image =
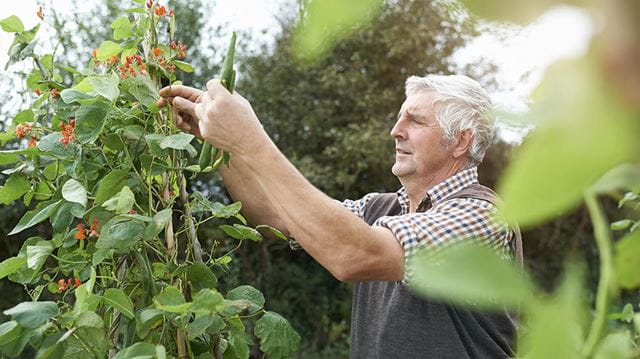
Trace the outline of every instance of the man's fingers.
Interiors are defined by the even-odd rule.
[[[230,95],[229,91],[222,85],[219,79],[213,79],[207,82],[207,88],[209,96],[211,99],[215,99],[217,97],[225,95]]]
[[[192,116],[193,118],[197,118],[197,116],[195,110],[196,104],[181,97],[175,97],[172,102],[174,108],[180,112],[183,112],[187,114]]]
[[[164,98],[171,97],[181,97],[189,100],[193,102],[197,102],[201,95],[202,91],[195,89],[191,87],[179,85],[173,85],[162,88],[159,92],[160,96]]]

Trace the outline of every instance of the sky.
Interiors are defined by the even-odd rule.
[[[454,60],[461,68],[481,58],[487,59],[498,65],[497,79],[500,89],[490,91],[490,95],[499,111],[512,112],[525,112],[528,107],[530,94],[540,81],[546,67],[558,59],[579,56],[584,53],[595,28],[586,12],[566,5],[552,8],[528,26],[522,27],[504,24],[487,23],[485,33],[453,55]],[[251,32],[255,38],[269,40],[278,29],[277,15],[281,5],[285,0],[217,0],[210,20],[212,24],[227,24],[230,29]],[[13,15],[18,15],[29,29],[40,22],[36,15],[38,4],[36,0],[2,0],[0,19]],[[499,121],[499,134],[510,142],[517,142],[522,136],[523,132],[521,126],[514,126]],[[4,69],[8,48],[12,40],[12,35],[0,31],[0,69]],[[58,0],[41,1],[45,6],[44,11],[46,17],[48,5],[53,3],[58,10],[71,12],[79,10],[71,8],[71,2]],[[85,0],[90,3],[98,0]]]

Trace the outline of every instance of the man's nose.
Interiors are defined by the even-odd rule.
[[[401,117],[400,119],[398,119],[392,128],[390,132],[390,135],[394,138],[400,137],[404,137],[404,130],[402,122],[403,122]]]

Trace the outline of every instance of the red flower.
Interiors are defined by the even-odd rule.
[[[58,284],[58,289],[60,292],[64,292],[67,288],[67,283],[66,285],[65,279],[61,279],[57,282]]]
[[[162,49],[161,49],[157,47],[156,47],[154,48],[153,48],[152,52],[155,57],[159,57],[163,53]]]
[[[62,137],[59,141],[66,145],[75,140],[74,132],[75,126],[75,120],[71,119],[73,120],[70,120],[68,125],[67,125],[63,122],[60,123],[60,125]]]
[[[44,20],[44,17],[43,10],[42,6],[39,6],[39,8],[37,12],[37,16],[42,20]]]
[[[35,94],[39,96],[41,95],[41,91],[39,89],[35,89],[34,92]]]
[[[90,228],[90,232],[89,236],[92,237],[99,237],[100,234],[97,231],[97,229],[99,222],[97,218],[94,218],[93,222]]]
[[[36,147],[37,143],[37,138],[33,136],[31,136],[28,143],[28,147],[31,148]]]
[[[172,9],[168,12],[167,16],[170,17],[172,17],[174,14],[174,10]]]
[[[152,7],[154,3],[154,0],[149,0],[146,2],[146,6],[148,9]]]
[[[157,16],[164,16],[166,13],[166,8],[163,6],[157,6],[154,11]]]
[[[176,43],[172,41],[169,45],[170,48],[176,50],[177,52],[177,56],[178,58],[182,58],[186,57],[186,52],[187,46],[183,44],[179,41]]]
[[[93,49],[91,53],[93,58],[96,58],[97,56],[97,49]]]
[[[74,238],[78,240],[82,240],[86,239],[86,231],[82,223],[79,223],[77,226],[77,231],[75,235],[74,234]]]
[[[75,278],[74,285],[76,288],[80,286],[83,283],[78,279],[80,278]]]
[[[51,96],[55,98],[56,98],[60,96],[60,93],[56,88],[52,88],[50,91]]]
[[[128,211],[128,214],[137,214],[137,211],[136,211],[132,209]]]
[[[18,125],[15,130],[15,133],[18,138],[22,138],[25,137],[28,132],[30,132],[33,126],[33,124],[28,122],[27,123],[21,124]]]

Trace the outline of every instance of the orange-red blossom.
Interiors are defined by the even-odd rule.
[[[62,137],[59,141],[66,145],[67,145],[75,140],[74,130],[75,128],[75,120],[71,118],[68,125],[63,122],[60,123],[60,125]]]
[[[33,123],[27,122],[28,123],[18,124],[15,130],[15,133],[18,138],[22,138],[26,136],[31,130],[33,127]]]
[[[44,17],[43,10],[42,6],[39,6],[39,8],[37,12],[37,16],[42,20],[44,20]]]
[[[82,223],[79,223],[76,228],[77,230],[75,235],[74,236],[75,239],[79,240],[83,240],[87,238],[87,230]],[[95,217],[90,228],[88,236],[91,237],[99,237],[100,234],[97,230],[99,223],[98,219],[96,218]]]
[[[75,288],[79,287],[82,283],[79,278],[71,279],[73,278],[68,278],[65,282],[65,279],[61,279],[57,282],[58,284],[58,289],[61,293],[65,291],[71,287],[75,287]]]

